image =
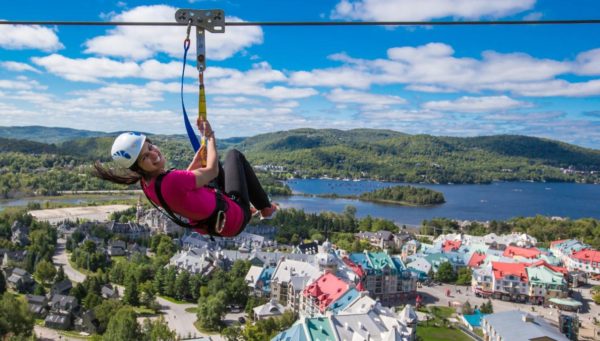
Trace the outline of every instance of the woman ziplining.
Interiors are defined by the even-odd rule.
[[[121,169],[105,168],[98,160],[94,165],[97,177],[120,184],[131,184],[140,183],[145,195],[153,205],[161,207],[172,220],[182,226],[210,236],[233,237],[242,232],[252,215],[260,214],[261,219],[269,219],[279,208],[270,201],[252,168],[242,153],[234,149],[228,152],[222,166],[218,160],[215,135],[208,121],[198,119],[197,124],[201,133],[206,139],[206,166],[202,166],[202,148],[197,152],[186,170],[166,170],[166,161],[159,148],[155,145],[143,134],[131,132],[121,134],[114,141],[111,152],[114,161]],[[181,221],[175,214],[188,218],[188,222]]]
[[[260,214],[261,219],[268,219],[278,210],[278,206],[272,203],[260,183],[252,167],[240,151],[233,149],[226,155],[223,167],[219,161],[214,133],[210,124],[207,120],[203,71],[205,70],[205,40],[204,27],[211,32],[223,32],[224,14],[219,10],[204,11],[186,10],[177,10],[176,19],[187,24],[181,80],[181,99],[184,122],[188,136],[195,152],[195,156],[186,170],[166,170],[166,160],[158,148],[144,135],[132,132],[122,134],[115,139],[111,151],[112,159],[123,169],[117,170],[106,168],[97,160],[94,166],[98,177],[120,184],[134,184],[139,182],[147,198],[156,208],[161,207],[163,213],[179,225],[210,236],[233,237],[241,233],[253,215]],[[202,138],[199,142],[188,119],[183,98],[183,88],[187,55],[190,44],[190,32],[194,19],[203,26],[196,26],[197,54],[196,58],[199,75],[199,93],[197,126]],[[180,219],[178,215],[187,218],[187,222]]]

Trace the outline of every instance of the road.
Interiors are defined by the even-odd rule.
[[[68,260],[66,250],[66,240],[61,238],[57,239],[57,244],[53,258],[54,265],[58,268],[59,265],[63,265],[63,269],[66,275],[71,281],[79,283],[84,282],[86,275],[78,271],[71,266]]]
[[[72,341],[76,341],[87,340],[84,338],[79,338],[69,337],[59,334],[56,330],[42,326],[36,325],[35,324],[34,329],[35,335],[37,336],[37,340],[42,341],[52,341],[59,340]]]
[[[487,302],[487,299],[477,297],[470,291],[470,287],[448,285],[424,286],[418,289],[418,293],[423,296],[425,304],[430,304],[448,306],[448,302],[459,302],[462,304],[468,300],[472,307],[479,306],[483,303]],[[594,327],[592,322],[593,316],[600,320],[600,307],[591,302],[589,291],[594,284],[590,284],[582,288],[578,288],[574,290],[576,292],[574,296],[577,300],[582,301],[584,304],[578,316],[583,326],[580,330],[580,335],[592,335]],[[559,310],[554,308],[545,308],[541,306],[502,301],[503,300],[491,299],[494,312],[500,312],[514,310],[528,311],[542,316],[556,325],[558,321]],[[446,295],[446,289],[450,289],[451,294],[448,298]],[[461,292],[456,292],[457,287]],[[600,330],[597,326],[595,330]]]
[[[166,321],[171,329],[176,331],[179,336],[183,338],[192,337],[209,336],[202,333],[197,330],[194,325],[196,318],[195,313],[185,312],[185,308],[196,307],[196,304],[176,304],[159,297],[157,297],[157,301],[163,308],[161,310]],[[67,277],[74,282],[80,283],[85,280],[86,275],[73,268],[68,261],[66,251],[66,240],[61,238],[57,240],[57,245],[53,259],[55,266],[63,265],[63,269]],[[113,284],[118,290],[121,296],[124,292],[124,287],[119,285]],[[225,340],[219,336],[210,335],[214,341]],[[229,315],[225,318],[232,321],[239,316]],[[52,331],[52,329],[41,327],[45,329],[46,334]],[[56,338],[49,337],[49,339],[58,339],[59,334],[55,332]]]

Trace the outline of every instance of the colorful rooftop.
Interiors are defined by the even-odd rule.
[[[344,260],[343,261],[359,278],[363,278],[365,274],[365,272],[362,267],[351,260],[350,258],[346,257],[342,259]]]
[[[272,267],[266,267],[261,273],[258,280],[263,282],[263,289],[261,289],[265,292],[270,292],[270,286],[271,278],[276,268]]]
[[[482,263],[483,264],[486,258],[486,253],[474,252],[471,257],[468,263],[468,267],[473,268],[479,267]]]
[[[323,313],[331,303],[342,297],[349,289],[349,284],[330,273],[326,273],[309,285],[303,290],[303,295],[306,297],[311,297],[317,299],[319,308],[319,310]]]
[[[511,245],[506,248],[503,253],[503,256],[508,257],[513,257],[518,256],[523,257],[529,259],[537,258],[540,256],[541,252],[539,249],[535,248],[525,248],[514,246]]]
[[[543,265],[539,266],[531,266],[526,269],[527,273],[530,283],[537,284],[547,284],[562,285],[566,284],[564,277],[562,273],[553,271],[549,268]]]
[[[455,251],[457,251],[461,246],[462,245],[462,241],[460,240],[445,240],[443,243],[442,248],[444,252]]]
[[[577,251],[572,254],[572,258],[578,259],[580,261],[590,262],[594,262],[596,263],[600,262],[600,251],[588,249],[584,249],[584,250]]]
[[[306,326],[310,340],[329,341],[335,341],[335,336],[331,327],[329,321],[326,317],[317,317],[315,318],[310,318],[305,321]]]
[[[329,305],[328,309],[333,311],[334,314],[336,314],[343,310],[343,309],[360,296],[360,292],[353,288],[349,290],[348,290],[344,295]]]
[[[526,268],[529,264],[519,263],[512,263],[492,262],[492,268],[494,275],[495,279],[501,279],[508,275],[519,277],[521,281],[528,282],[528,278]]]
[[[372,266],[373,270],[377,271],[381,271],[387,268],[389,268],[393,273],[397,272],[396,267],[391,257],[387,253],[383,252],[368,252],[367,256]]]

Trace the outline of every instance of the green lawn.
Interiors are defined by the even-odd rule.
[[[171,297],[163,296],[159,296],[159,297],[168,301],[172,303],[179,304],[188,304],[191,302],[182,301]]]
[[[427,326],[419,324],[417,328],[417,336],[423,340],[432,341],[470,341],[473,340],[461,331],[457,329],[445,328],[441,327]]]
[[[134,310],[137,315],[140,316],[156,315],[156,312],[152,309],[145,307],[134,307]]]
[[[185,311],[189,313],[197,313],[197,307],[188,307],[190,308],[186,308]]]
[[[79,333],[81,332],[73,331],[69,331],[57,330],[57,331],[60,335],[65,336],[71,338],[84,340],[88,340],[92,338],[92,336],[84,336]]]
[[[197,319],[195,323],[194,321],[194,325],[197,330],[204,334],[213,335],[219,335],[219,332],[217,331],[209,331],[204,329],[200,327],[200,323]]]

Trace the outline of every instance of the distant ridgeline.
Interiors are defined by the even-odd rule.
[[[380,189],[369,192],[363,193],[359,195],[343,195],[331,194],[317,195],[320,197],[339,198],[358,199],[363,201],[367,201],[412,206],[420,206],[433,205],[445,203],[445,199],[443,193],[425,188],[419,188],[411,186],[394,186]]]
[[[522,136],[505,135],[463,138],[453,137],[438,137],[427,135],[410,135],[388,130],[358,129],[346,131],[331,129],[297,129],[289,131],[264,134],[248,138],[239,145],[254,164],[279,166],[292,172],[297,176],[309,178],[323,176],[347,178],[361,178],[418,183],[488,183],[496,180],[505,181],[558,181],[600,183],[600,151],[584,148],[553,140]]]
[[[487,183],[495,180],[510,181],[558,181],[600,183],[600,151],[580,147],[546,139],[510,135],[465,138],[439,137],[424,135],[410,135],[388,130],[358,129],[346,131],[330,129],[298,129],[289,131],[258,135],[253,137],[218,140],[221,156],[227,148],[235,147],[245,152],[252,164],[262,166],[280,178],[325,176],[351,178],[362,178],[419,183]],[[0,199],[34,194],[50,195],[62,190],[92,190],[125,188],[90,177],[89,173],[93,160],[110,161],[109,151],[113,138],[119,133],[103,133],[61,128],[33,127],[0,127]],[[186,137],[182,135],[151,135],[152,139],[158,144],[169,161],[169,167],[185,168],[194,155]],[[261,175],[273,194],[290,194],[289,188],[265,174]]]

